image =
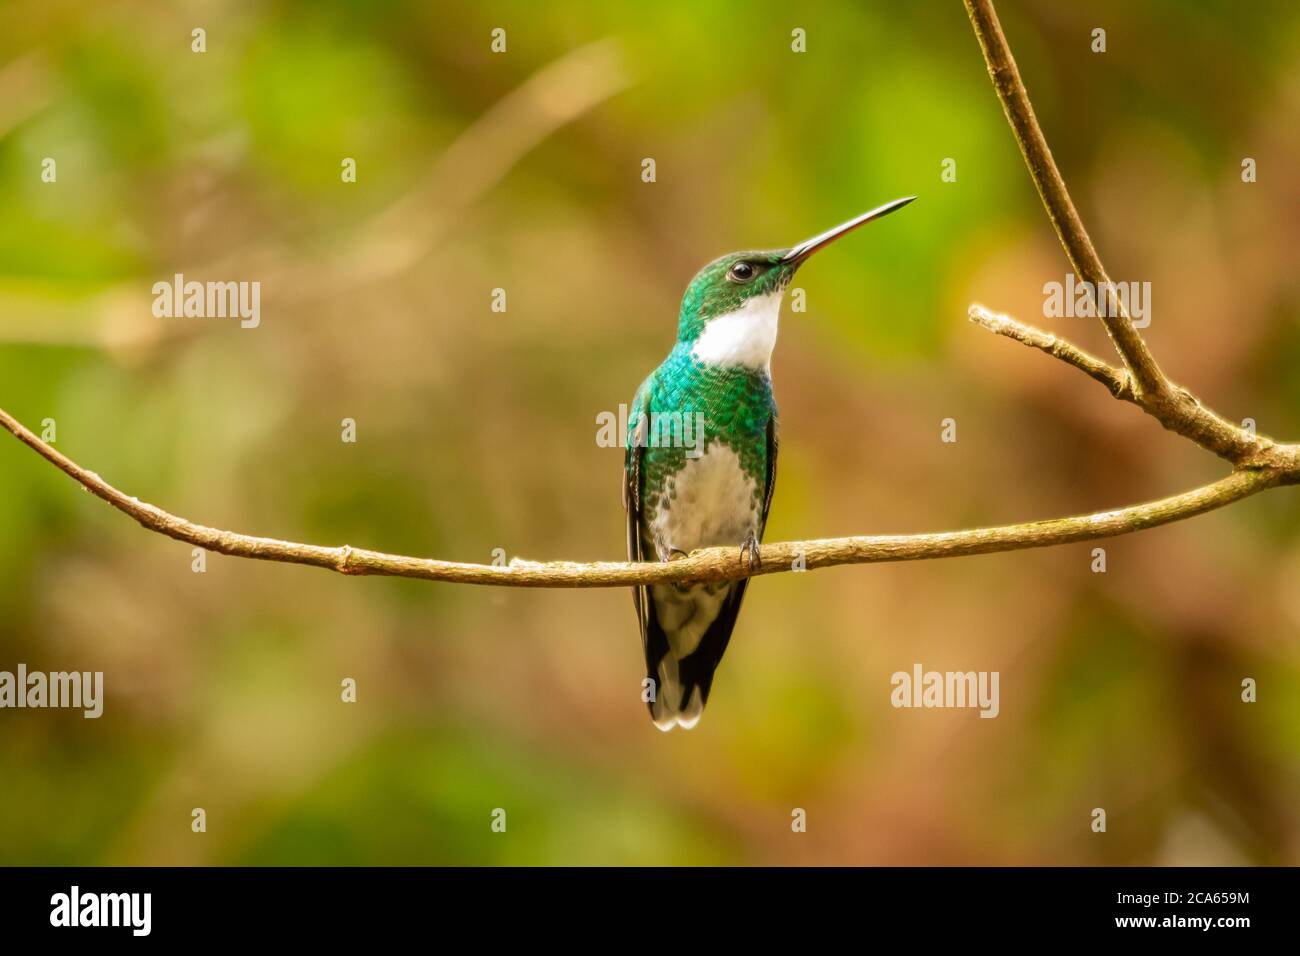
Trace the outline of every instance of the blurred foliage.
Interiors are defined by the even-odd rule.
[[[620,452],[595,446],[596,414],[619,407],[671,345],[679,294],[700,264],[730,249],[787,245],[896,195],[921,196],[908,210],[837,245],[800,274],[810,311],[787,315],[774,369],[783,422],[782,463],[769,537],[925,530],[1097,509],[1181,490],[1220,472],[1207,460],[1065,368],[968,327],[970,300],[1040,322],[1043,282],[1064,280],[1066,264],[1029,182],[959,2],[627,5],[325,1],[218,5],[16,0],[0,9],[0,405],[32,426],[54,419],[58,447],[129,492],[203,523],[269,535],[458,559],[621,557]],[[643,663],[626,592],[506,592],[336,576],[214,556],[194,575],[189,548],[143,532],[13,442],[0,447],[0,668],[105,670],[106,714],[0,711],[0,863],[1300,863],[1300,506],[1286,489],[1184,524],[1106,543],[1108,572],[1091,573],[1092,547],[765,578],[754,584],[703,724],[690,734],[659,735],[637,699]],[[1002,2],[1002,17],[1052,147],[1114,278],[1153,281],[1152,347],[1170,372],[1224,412],[1291,439],[1300,436],[1296,165],[1300,155],[1300,9],[1287,2]],[[180,271],[189,278],[262,281],[262,326],[152,317],[150,286]],[[1001,671],[1002,714],[891,709],[889,676],[919,661],[928,669]],[[610,92],[531,143],[495,126],[509,97],[543,118],[602,81]],[[618,59],[574,91],[550,71],[605,39]],[[1095,323],[1061,318],[1060,329],[1098,352],[1108,347]],[[940,419],[958,418],[958,444],[938,442]],[[1258,680],[1259,703],[1239,703],[1242,678]],[[1259,182],[1240,182],[1242,156],[1258,160]],[[208,833],[190,833],[191,808],[208,810]],[[1108,834],[1089,831],[1093,807],[1107,808]],[[1108,29],[1108,52],[1089,51],[1092,27]],[[342,678],[358,680],[358,703],[339,702]],[[808,833],[790,832],[792,808],[808,811]],[[339,441],[341,419],[358,422],[357,444]],[[193,27],[207,29],[207,53],[189,51]],[[358,182],[340,182],[342,158],[357,159]],[[806,29],[808,53],[790,52],[792,28]],[[507,29],[507,53],[490,52],[494,27]],[[640,181],[642,158],[656,159],[657,183]],[[44,158],[57,159],[57,184],[40,181]],[[508,290],[508,312],[489,311],[496,287]]]

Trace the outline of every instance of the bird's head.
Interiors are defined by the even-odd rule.
[[[767,251],[736,252],[718,258],[699,271],[688,286],[680,308],[678,342],[690,344],[697,359],[712,364],[735,364],[766,368],[775,342],[777,319],[781,298],[798,268],[816,252],[856,228],[909,204],[916,197],[908,197],[885,204],[792,247]]]

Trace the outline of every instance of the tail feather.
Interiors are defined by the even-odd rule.
[[[708,686],[689,679],[688,675],[695,669],[687,665],[690,658],[678,658],[669,650],[651,670],[650,678],[655,691],[653,698],[649,702],[651,718],[659,730],[666,732],[680,726],[684,729],[691,729],[699,722],[707,698]],[[710,667],[709,683],[711,683],[712,671]]]
[[[657,616],[648,633],[651,637],[646,644],[647,673],[654,691],[653,698],[648,702],[651,718],[660,731],[668,731],[678,726],[689,730],[698,723],[708,700],[714,676],[730,638],[746,582],[727,586],[723,593],[716,596],[701,588],[696,594],[696,603],[691,612],[674,621],[678,626],[668,633],[660,627]],[[702,635],[695,629],[693,637],[687,627],[692,620],[698,621],[701,616],[708,622]]]

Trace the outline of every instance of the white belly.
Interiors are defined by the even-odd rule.
[[[671,548],[688,554],[694,550],[715,546],[743,544],[751,533],[757,534],[760,498],[756,482],[742,468],[738,456],[725,444],[714,440],[699,458],[689,459],[682,471],[668,481],[664,505],[647,517],[646,528],[659,560],[669,559]]]
[[[761,501],[755,480],[743,471],[738,457],[727,445],[713,441],[699,459],[687,459],[686,467],[668,482],[666,506],[643,518],[643,539],[654,547],[654,559],[668,560],[674,551],[688,553],[696,549],[718,546],[740,547],[752,533],[757,536]],[[656,585],[649,588],[658,618],[675,656],[681,657],[695,650],[729,593],[731,584],[685,586]]]

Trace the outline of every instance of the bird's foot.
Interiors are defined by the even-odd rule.
[[[748,569],[751,574],[756,573],[761,567],[760,545],[755,533],[751,531],[741,547],[741,560],[748,562]]]

